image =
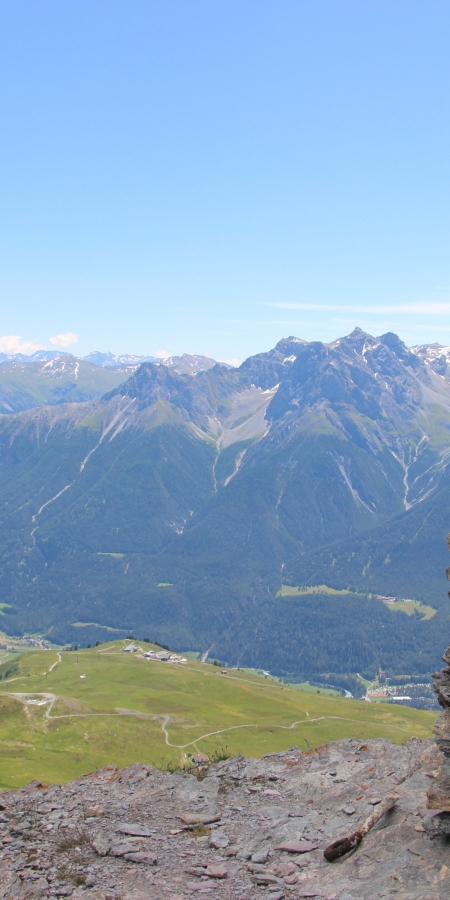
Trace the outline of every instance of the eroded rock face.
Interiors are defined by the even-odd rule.
[[[442,657],[445,665],[440,672],[433,673],[434,687],[440,704],[444,710],[437,722],[434,729],[435,736],[434,740],[441,753],[439,766],[433,774],[433,780],[427,794],[427,805],[429,809],[439,811],[427,821],[427,830],[432,834],[450,834],[450,781],[450,645]],[[447,537],[447,546],[450,552],[450,533]],[[450,567],[446,572],[448,581],[450,579]]]
[[[439,702],[444,709],[434,728],[435,737],[434,739],[441,752],[440,764],[433,774],[433,780],[427,793],[427,804],[429,809],[439,811],[427,821],[427,830],[432,834],[450,834],[450,647],[448,647],[442,658],[447,665],[439,672],[433,672],[434,686]]]
[[[34,782],[22,790],[0,793],[0,899],[5,900],[31,900],[67,897],[79,900],[185,900],[206,894],[213,900],[293,900],[306,897],[327,900],[447,900],[450,893],[450,857],[446,836],[430,837],[424,827],[431,814],[425,808],[430,776],[439,766],[442,755],[436,744],[412,739],[400,747],[381,739],[371,741],[342,740],[303,754],[298,748],[259,759],[237,757],[210,767],[203,782],[191,775],[169,774],[138,763],[121,771],[109,766],[65,785],[45,787]],[[376,807],[376,802],[394,788],[400,796],[395,808],[373,828],[353,855],[331,864],[324,859],[324,847],[359,826]]]
[[[444,707],[444,711],[439,718],[434,728],[435,736],[434,740],[440,751],[440,759],[439,766],[433,774],[433,779],[427,794],[427,805],[429,809],[450,813],[450,668],[448,674],[445,669],[438,673],[433,674],[435,689],[438,695],[439,703]],[[450,834],[450,814],[439,822],[436,815],[430,823],[430,828],[436,827],[436,834],[439,825],[440,833]],[[442,658],[447,662],[450,658],[450,646]],[[442,832],[443,824],[447,822],[446,830]]]
[[[434,685],[434,689],[438,696],[438,702],[445,710],[450,709],[450,647],[448,647],[442,658],[446,665],[440,672],[433,673]]]

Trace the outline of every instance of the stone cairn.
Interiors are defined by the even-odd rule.
[[[434,727],[435,741],[443,755],[441,765],[434,773],[433,782],[427,793],[427,807],[436,812],[424,822],[427,831],[433,835],[442,834],[450,834],[450,647],[449,645],[442,658],[446,666],[432,675],[439,703],[444,710]],[[446,538],[447,546],[450,552],[450,533]],[[447,578],[450,582],[450,566],[446,571]]]

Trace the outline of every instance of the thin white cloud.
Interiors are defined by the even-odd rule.
[[[286,319],[268,320],[264,322],[264,325],[279,327],[290,327],[299,328],[316,326],[323,328],[323,322],[318,319],[311,320],[306,318],[302,320],[295,319]],[[353,323],[355,320],[344,320],[331,317],[327,320],[337,324],[344,324]],[[356,327],[354,323],[352,327]]]
[[[426,331],[431,331],[435,333],[442,331],[450,331],[450,325],[443,325],[439,324],[439,326],[432,324],[429,325],[425,324],[408,324],[408,331],[419,331],[417,332]]]
[[[37,351],[37,350],[44,349],[43,345],[31,341],[23,340],[20,336],[14,335],[0,336],[0,352],[10,355],[13,355],[19,353],[26,355],[30,355]]]
[[[170,357],[171,353],[169,351],[165,350],[158,350],[155,355],[158,358],[165,359]]]
[[[392,305],[383,305],[369,306],[362,304],[358,305],[334,304],[290,303],[281,302],[265,303],[264,305],[274,308],[291,310],[310,311],[320,310],[333,311],[337,313],[341,312],[354,312],[360,315],[369,314],[403,313],[423,315],[438,315],[450,313],[450,302],[443,302],[425,301],[416,303]]]
[[[51,345],[66,348],[78,342],[78,337],[75,333],[67,332],[69,333],[55,335],[49,338]]]
[[[237,358],[232,358],[230,359],[225,360],[221,361],[224,362],[231,366],[235,367],[239,367],[241,364],[242,360],[241,360]]]

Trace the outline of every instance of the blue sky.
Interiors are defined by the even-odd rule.
[[[359,326],[375,334],[394,329],[409,344],[437,341],[450,345],[450,157],[449,148],[450,4],[439,0],[347,0],[238,0],[144,0],[5,0],[0,7],[1,144],[0,288],[2,308],[0,347],[65,346],[82,356],[94,348],[136,353],[199,352],[221,359],[239,359],[271,347],[284,335],[329,341]]]

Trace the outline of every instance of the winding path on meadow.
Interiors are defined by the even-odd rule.
[[[283,725],[272,723],[263,724],[253,723],[231,726],[226,726],[215,731],[206,733],[187,743],[180,745],[171,742],[167,726],[173,717],[164,713],[152,714],[130,709],[123,709],[113,713],[74,713],[51,715],[53,707],[58,698],[56,694],[45,692],[24,693],[20,692],[0,692],[0,694],[14,697],[25,705],[30,705],[36,700],[35,706],[39,704],[36,698],[42,697],[48,706],[45,712],[45,717],[52,720],[70,718],[134,716],[161,722],[161,729],[164,735],[166,745],[175,749],[186,749],[209,737],[221,735],[229,731],[250,728],[275,728],[283,730],[293,730],[300,724],[311,724],[328,720],[346,721],[364,725],[374,725],[372,723],[362,720],[338,716],[323,716],[298,720],[288,725]],[[394,728],[404,733],[409,734],[408,730],[391,723],[377,723],[378,727]]]
[[[311,724],[328,720],[346,721],[364,725],[373,725],[374,723],[341,716],[321,716],[312,719],[305,710],[307,718],[293,722],[289,725],[251,723],[224,727],[212,732],[206,733],[187,743],[180,745],[171,742],[167,727],[172,719],[170,715],[162,713],[155,714],[145,713],[138,710],[115,708],[119,711],[112,713],[72,713],[51,715],[54,705],[58,698],[56,694],[48,692],[8,692],[1,691],[0,694],[14,697],[25,705],[38,705],[38,697],[44,698],[44,702],[39,705],[48,705],[44,715],[48,719],[57,719],[81,717],[109,717],[132,716],[160,722],[166,745],[175,749],[186,749],[209,737],[221,735],[229,731],[250,728],[273,728],[290,731],[302,724]],[[406,734],[411,732],[395,724],[379,722],[378,727],[394,728]],[[227,674],[227,679],[254,684],[251,680]],[[58,664],[62,663],[61,653],[57,652],[58,660],[46,671],[51,672]],[[215,677],[215,673],[201,672],[202,676]],[[21,680],[20,676],[7,680],[11,682]],[[122,652],[113,650],[113,654]],[[106,653],[107,650],[98,652]]]

